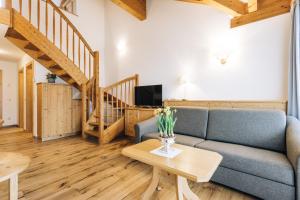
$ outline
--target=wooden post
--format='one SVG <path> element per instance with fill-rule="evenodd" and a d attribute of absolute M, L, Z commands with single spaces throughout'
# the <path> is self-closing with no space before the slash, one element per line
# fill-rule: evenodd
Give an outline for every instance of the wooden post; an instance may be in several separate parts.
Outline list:
<path fill-rule="evenodd" d="M 5 0 L 5 4 L 4 7 L 8 9 L 11 9 L 12 7 L 12 0 Z"/>
<path fill-rule="evenodd" d="M 99 96 L 100 91 L 99 89 L 100 85 L 99 74 L 99 53 L 100 52 L 96 51 L 94 53 L 94 75 L 95 79 L 96 95 L 96 112 L 99 117 L 100 113 L 100 106 L 102 99 L 101 100 Z"/>
<path fill-rule="evenodd" d="M 139 75 L 137 73 L 135 76 L 135 82 L 136 86 L 139 86 Z"/>
<path fill-rule="evenodd" d="M 139 86 L 139 76 L 137 73 L 135 76 L 135 86 Z M 133 88 L 133 93 L 132 91 L 133 97 L 133 105 L 131 106 L 135 106 L 135 88 Z"/>
<path fill-rule="evenodd" d="M 101 92 L 99 76 L 99 53 L 100 52 L 96 51 L 94 53 L 94 70 L 95 83 L 96 101 L 96 116 L 97 114 L 99 116 L 98 120 L 99 126 L 99 143 L 101 143 L 101 136 L 103 132 L 102 127 L 102 126 L 104 123 L 102 118 L 102 114 L 100 108 L 103 104 L 103 96 L 101 99 Z M 104 130 L 104 127 L 103 128 Z"/>
<path fill-rule="evenodd" d="M 103 141 L 104 125 L 104 91 L 102 87 L 99 87 L 99 91 L 98 89 L 100 96 L 99 95 L 99 99 L 100 97 L 99 102 L 101 102 L 100 104 L 99 121 L 99 141 L 100 145 Z"/>
<path fill-rule="evenodd" d="M 82 88 L 81 86 L 82 92 L 81 90 L 82 98 L 81 96 L 82 100 L 82 137 L 84 138 L 86 137 L 85 132 L 86 123 L 87 113 L 86 115 L 87 111 L 87 100 L 86 102 L 87 94 L 87 88 L 86 84 L 82 84 Z"/>

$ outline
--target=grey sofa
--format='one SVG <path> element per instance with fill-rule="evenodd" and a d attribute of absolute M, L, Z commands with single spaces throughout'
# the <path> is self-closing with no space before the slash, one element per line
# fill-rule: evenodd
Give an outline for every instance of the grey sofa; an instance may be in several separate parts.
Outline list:
<path fill-rule="evenodd" d="M 256 110 L 234 109 L 214 109 L 210 110 L 205 108 L 177 108 L 176 116 L 178 120 L 174 129 L 176 137 L 176 142 L 182 144 L 208 150 L 219 152 L 223 157 L 221 164 L 212 178 L 213 181 L 255 196 L 263 199 L 278 200 L 291 200 L 295 199 L 300 200 L 300 123 L 297 119 L 290 117 L 286 117 L 285 112 L 274 110 Z M 158 134 L 155 117 L 137 124 L 135 128 L 137 136 L 136 143 L 148 139 L 158 138 Z"/>

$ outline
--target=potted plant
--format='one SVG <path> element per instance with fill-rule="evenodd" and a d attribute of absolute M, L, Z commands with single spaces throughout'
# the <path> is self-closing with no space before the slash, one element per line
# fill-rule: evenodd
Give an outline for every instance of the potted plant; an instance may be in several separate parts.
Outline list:
<path fill-rule="evenodd" d="M 161 142 L 162 142 L 163 147 L 164 148 L 160 149 L 166 153 L 168 153 L 170 149 L 170 146 L 175 143 L 174 127 L 177 120 L 178 119 L 174 117 L 174 113 L 177 111 L 174 109 L 169 108 L 171 107 L 167 107 L 165 108 L 161 108 L 156 110 L 157 120 L 157 125 L 159 130 Z"/>
<path fill-rule="evenodd" d="M 55 81 L 57 77 L 55 74 L 49 73 L 48 72 L 47 77 L 48 83 L 55 83 Z"/>

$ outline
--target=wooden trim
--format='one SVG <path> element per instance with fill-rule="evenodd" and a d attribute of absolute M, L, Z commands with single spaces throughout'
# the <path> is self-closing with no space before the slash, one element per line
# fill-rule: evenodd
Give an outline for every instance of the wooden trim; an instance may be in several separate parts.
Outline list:
<path fill-rule="evenodd" d="M 19 70 L 18 75 L 18 83 L 19 87 L 18 90 L 19 106 L 19 126 L 20 128 L 24 128 L 24 70 L 22 69 L 23 70 Z"/>
<path fill-rule="evenodd" d="M 112 0 L 113 4 L 114 3 L 128 12 L 137 18 L 141 20 L 145 20 L 146 18 L 146 0 Z"/>
<path fill-rule="evenodd" d="M 164 102 L 164 106 L 179 107 L 197 107 L 218 108 L 236 108 L 257 109 L 276 109 L 281 110 L 285 112 L 287 112 L 287 101 L 228 101 L 219 101 L 199 100 L 193 100 L 195 101 L 187 100 L 165 100 Z"/>
<path fill-rule="evenodd" d="M 290 12 L 291 5 L 290 7 L 291 0 L 282 0 L 278 1 L 274 0 L 265 0 L 264 2 L 260 2 L 259 4 L 259 8 L 257 11 L 249 13 L 248 14 L 233 18 L 231 21 L 231 28 L 237 27 L 243 25 L 262 20 L 276 16 Z"/>
<path fill-rule="evenodd" d="M 208 5 L 214 7 L 223 11 L 233 16 L 239 16 L 247 13 L 247 5 L 249 4 L 240 1 L 240 0 L 200 0 L 176 0 L 185 2 L 203 4 Z"/>
<path fill-rule="evenodd" d="M 31 61 L 25 65 L 26 70 L 25 71 L 26 74 L 25 79 L 25 87 L 26 89 L 24 94 L 26 94 L 25 97 L 25 113 L 26 119 L 25 117 L 26 127 L 26 131 L 33 131 L 34 125 L 34 61 Z M 28 78 L 27 76 L 28 74 L 28 69 L 32 70 L 32 85 L 30 86 L 32 89 L 30 99 L 31 102 L 28 103 L 28 96 L 27 98 L 28 92 L 27 93 L 28 87 L 27 82 Z M 27 114 L 28 109 L 32 112 L 31 113 L 30 120 L 31 120 L 30 125 L 32 127 L 28 127 L 28 112 Z M 31 106 L 28 108 L 28 106 L 29 104 Z"/>
<path fill-rule="evenodd" d="M 258 7 L 258 0 L 248 0 L 248 11 L 249 13 L 257 11 Z"/>

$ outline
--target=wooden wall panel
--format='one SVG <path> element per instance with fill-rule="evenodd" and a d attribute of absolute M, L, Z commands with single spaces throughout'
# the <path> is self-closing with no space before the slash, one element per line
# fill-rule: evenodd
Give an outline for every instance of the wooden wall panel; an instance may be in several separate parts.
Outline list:
<path fill-rule="evenodd" d="M 238 108 L 257 109 L 274 109 L 283 110 L 285 113 L 287 110 L 287 101 L 207 101 L 198 101 L 178 100 L 168 100 L 164 101 L 164 106 L 168 106 L 174 107 L 181 106 L 200 107 L 217 108 Z"/>

